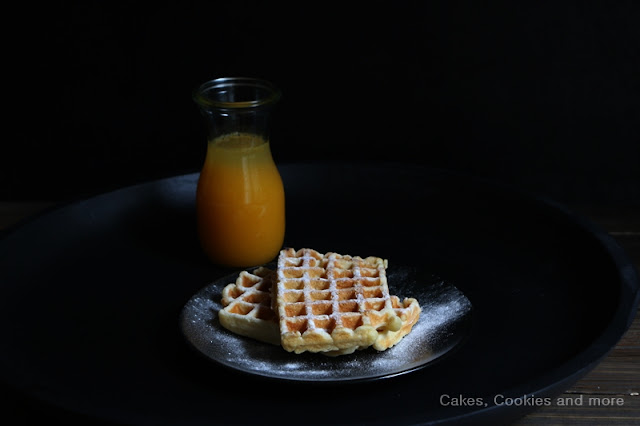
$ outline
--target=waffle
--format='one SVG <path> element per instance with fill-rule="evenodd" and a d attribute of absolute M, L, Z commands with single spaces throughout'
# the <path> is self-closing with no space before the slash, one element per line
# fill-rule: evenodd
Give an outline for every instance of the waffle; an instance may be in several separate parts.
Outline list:
<path fill-rule="evenodd" d="M 280 334 L 277 316 L 272 306 L 272 297 L 271 293 L 277 272 L 261 267 L 250 273 L 244 270 L 238 278 L 235 283 L 228 284 L 222 291 L 222 302 L 224 309 L 219 312 L 220 321 L 223 326 L 234 333 L 250 337 L 263 342 L 280 345 Z M 391 295 L 391 304 L 397 315 L 402 321 L 402 326 L 398 331 L 384 330 L 378 330 L 378 336 L 372 346 L 379 351 L 383 351 L 397 344 L 405 335 L 409 333 L 419 318 L 421 309 L 416 299 L 412 298 L 406 298 L 402 301 L 396 296 Z M 333 356 L 348 354 L 365 347 L 354 346 L 346 349 L 324 352 L 323 354 Z"/>
<path fill-rule="evenodd" d="M 403 337 L 409 333 L 420 317 L 421 309 L 418 302 L 415 298 L 406 298 L 401 301 L 399 297 L 392 295 L 390 297 L 392 306 L 398 317 L 402 320 L 402 324 L 399 330 L 393 331 L 388 329 L 378 333 L 378 337 L 372 346 L 377 350 L 382 351 L 387 349 L 398 343 Z"/>
<path fill-rule="evenodd" d="M 221 302 L 224 307 L 218 313 L 219 321 L 223 327 L 237 334 L 253 338 L 263 342 L 280 345 L 280 334 L 277 317 L 271 305 L 273 283 L 276 277 L 276 272 L 261 266 L 252 272 L 242 271 L 235 282 L 228 285 L 223 289 Z"/>
<path fill-rule="evenodd" d="M 403 324 L 392 303 L 386 280 L 386 261 L 376 257 L 359 258 L 330 252 L 323 255 L 312 249 L 296 250 L 289 248 L 281 251 L 278 259 L 276 297 L 280 329 L 281 343 L 284 349 L 290 352 L 330 352 L 347 353 L 375 344 L 380 333 L 393 332 L 401 333 Z M 380 347 L 390 344 L 382 343 Z"/>

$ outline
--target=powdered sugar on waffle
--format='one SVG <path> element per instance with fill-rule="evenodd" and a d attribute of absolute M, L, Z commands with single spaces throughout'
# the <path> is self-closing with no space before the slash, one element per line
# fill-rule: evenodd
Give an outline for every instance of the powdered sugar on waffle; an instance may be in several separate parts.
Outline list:
<path fill-rule="evenodd" d="M 236 280 L 234 276 L 225 277 L 204 288 L 186 304 L 181 317 L 181 326 L 186 339 L 198 350 L 210 358 L 231 368 L 267 377 L 301 381 L 344 381 L 396 375 L 425 365 L 440 357 L 458 344 L 469 332 L 471 305 L 468 299 L 452 284 L 433 277 L 418 276 L 415 268 L 395 265 L 389 278 L 395 288 L 403 288 L 403 294 L 418 299 L 423 309 L 419 320 L 408 335 L 392 348 L 382 352 L 371 349 L 357 351 L 349 356 L 330 358 L 321 355 L 307 353 L 296 355 L 287 352 L 278 347 L 236 335 L 223 328 L 218 321 L 217 312 L 223 307 L 219 302 L 222 289 L 229 282 Z"/>
<path fill-rule="evenodd" d="M 368 347 L 377 340 L 378 330 L 387 329 L 395 331 L 400 329 L 402 322 L 392 307 L 387 286 L 384 261 L 380 258 L 370 257 L 365 259 L 332 253 L 323 254 L 311 249 L 286 249 L 281 251 L 278 262 L 277 299 L 282 345 L 286 350 L 298 353 L 307 351 L 317 352 L 354 350 L 358 347 Z"/>

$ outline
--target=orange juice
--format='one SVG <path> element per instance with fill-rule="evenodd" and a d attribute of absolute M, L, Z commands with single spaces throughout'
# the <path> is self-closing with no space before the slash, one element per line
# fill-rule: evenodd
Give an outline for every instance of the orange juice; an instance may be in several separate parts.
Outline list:
<path fill-rule="evenodd" d="M 283 244 L 285 225 L 285 205 L 283 184 L 280 175 L 272 158 L 269 143 L 257 135 L 246 133 L 230 133 L 209 141 L 205 161 L 198 183 L 196 201 L 197 205 L 198 233 L 203 249 L 215 263 L 237 267 L 255 266 L 269 262 L 276 257 Z"/>

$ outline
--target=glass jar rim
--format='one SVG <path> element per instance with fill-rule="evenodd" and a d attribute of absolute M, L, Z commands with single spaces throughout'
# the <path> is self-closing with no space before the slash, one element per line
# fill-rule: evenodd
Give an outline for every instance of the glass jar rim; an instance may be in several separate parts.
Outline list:
<path fill-rule="evenodd" d="M 257 78 L 247 77 L 223 77 L 207 81 L 199 86 L 193 93 L 193 99 L 201 108 L 230 109 L 243 109 L 264 107 L 275 104 L 281 97 L 281 91 L 269 81 Z M 240 88 L 261 90 L 265 96 L 253 96 L 254 99 L 238 100 L 229 100 L 217 99 L 212 96 L 214 94 L 221 94 L 227 92 L 231 89 L 238 89 Z"/>

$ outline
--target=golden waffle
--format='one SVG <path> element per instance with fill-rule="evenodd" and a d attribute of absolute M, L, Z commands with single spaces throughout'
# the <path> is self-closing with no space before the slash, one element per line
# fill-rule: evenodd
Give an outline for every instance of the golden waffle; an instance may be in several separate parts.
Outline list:
<path fill-rule="evenodd" d="M 383 351 L 395 345 L 405 336 L 409 333 L 420 317 L 421 309 L 417 300 L 413 298 L 406 298 L 402 301 L 395 295 L 390 296 L 392 305 L 398 317 L 402 320 L 402 324 L 399 330 L 395 331 L 388 329 L 378 330 L 378 336 L 372 346 L 379 351 Z M 325 352 L 326 355 L 334 356 L 353 353 L 357 349 L 365 349 L 365 347 L 358 347 L 336 351 Z"/>
<path fill-rule="evenodd" d="M 223 290 L 221 302 L 224 308 L 218 312 L 219 321 L 223 327 L 237 334 L 253 338 L 260 341 L 280 345 L 280 334 L 277 317 L 271 305 L 273 283 L 276 277 L 276 273 L 270 269 L 259 267 L 251 273 L 242 270 L 235 283 L 228 284 Z"/>
<path fill-rule="evenodd" d="M 226 308 L 220 311 L 220 322 L 230 331 L 268 343 L 280 345 L 280 332 L 276 313 L 272 308 L 272 302 L 271 293 L 276 273 L 266 268 L 259 268 L 251 273 L 243 271 L 236 282 L 229 284 L 223 289 L 222 305 Z M 406 298 L 402 301 L 396 296 L 391 295 L 391 302 L 394 309 L 403 322 L 399 331 L 379 330 L 377 338 L 373 344 L 374 348 L 380 351 L 386 350 L 399 342 L 405 335 L 409 333 L 419 318 L 421 309 L 416 299 L 412 298 Z M 324 352 L 324 354 L 334 356 L 353 353 L 356 349 L 365 349 L 353 346 L 344 350 Z"/>
<path fill-rule="evenodd" d="M 415 298 L 406 298 L 402 301 L 395 295 L 390 296 L 392 306 L 398 317 L 402 320 L 402 324 L 399 330 L 393 331 L 388 329 L 378 333 L 378 337 L 374 343 L 373 346 L 376 350 L 383 351 L 397 344 L 403 337 L 409 333 L 420 317 L 421 309 L 418 302 Z"/>
<path fill-rule="evenodd" d="M 285 350 L 300 353 L 305 351 L 346 353 L 373 345 L 379 337 L 379 332 L 400 332 L 403 324 L 392 304 L 386 279 L 386 261 L 376 257 L 361 258 L 333 253 L 322 254 L 312 249 L 295 250 L 290 248 L 281 251 L 278 260 L 276 298 L 280 327 L 281 343 Z"/>

